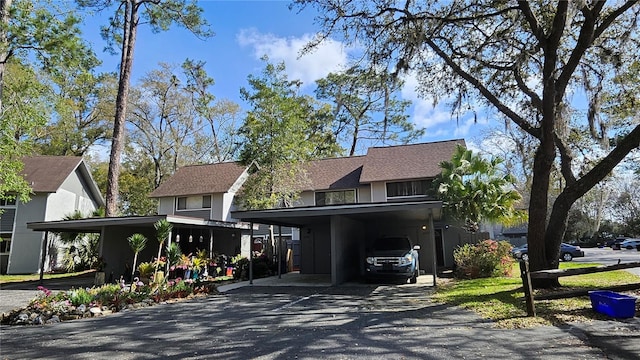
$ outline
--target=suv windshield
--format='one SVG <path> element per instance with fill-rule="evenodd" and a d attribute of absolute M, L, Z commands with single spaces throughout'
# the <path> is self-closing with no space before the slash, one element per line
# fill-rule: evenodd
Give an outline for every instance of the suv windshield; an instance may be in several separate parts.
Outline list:
<path fill-rule="evenodd" d="M 390 250 L 405 249 L 410 249 L 410 243 L 408 239 L 399 237 L 399 238 L 396 237 L 392 238 L 381 238 L 377 240 L 374 245 L 374 249 L 382 251 Z"/>

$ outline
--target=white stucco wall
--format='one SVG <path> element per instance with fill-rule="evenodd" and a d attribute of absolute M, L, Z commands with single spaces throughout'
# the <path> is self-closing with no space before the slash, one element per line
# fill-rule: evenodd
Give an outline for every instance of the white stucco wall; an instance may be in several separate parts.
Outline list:
<path fill-rule="evenodd" d="M 371 187 L 368 185 L 363 185 L 365 186 L 360 186 L 357 190 L 357 197 L 358 203 L 371 203 L 372 201 L 372 194 Z"/>
<path fill-rule="evenodd" d="M 37 194 L 32 196 L 30 201 L 25 204 L 18 202 L 16 214 L 16 219 L 10 253 L 7 270 L 7 274 L 30 274 L 38 272 L 40 265 L 40 254 L 44 233 L 32 231 L 26 227 L 26 223 L 31 222 L 42 221 L 45 217 L 45 213 L 48 194 Z"/>
<path fill-rule="evenodd" d="M 165 198 L 160 198 L 158 204 L 158 214 L 161 215 L 171 215 L 175 213 L 175 198 L 173 197 L 163 197 Z"/>
<path fill-rule="evenodd" d="M 234 193 L 226 193 L 222 194 L 222 200 L 221 207 L 222 209 L 220 218 L 215 218 L 215 220 L 232 221 L 231 212 L 235 195 Z"/>
<path fill-rule="evenodd" d="M 29 230 L 26 224 L 30 222 L 51 221 L 60 220 L 65 216 L 71 214 L 76 210 L 80 210 L 84 216 L 88 216 L 97 208 L 98 204 L 87 189 L 87 184 L 78 171 L 71 173 L 56 192 L 49 194 L 40 193 L 32 196 L 31 200 L 26 204 L 18 203 L 16 218 L 7 271 L 10 274 L 19 274 L 36 273 L 40 271 L 42 241 L 44 237 L 44 232 Z M 50 270 L 48 266 L 52 264 L 48 259 L 45 263 L 45 270 Z M 56 253 L 49 253 L 48 257 L 56 257 Z"/>
<path fill-rule="evenodd" d="M 299 199 L 297 204 L 296 202 L 296 206 L 314 206 L 315 204 L 315 192 L 313 191 L 303 191 L 300 195 Z"/>
<path fill-rule="evenodd" d="M 371 202 L 383 202 L 387 201 L 386 194 L 386 184 L 383 182 L 373 182 L 375 183 L 371 183 Z"/>

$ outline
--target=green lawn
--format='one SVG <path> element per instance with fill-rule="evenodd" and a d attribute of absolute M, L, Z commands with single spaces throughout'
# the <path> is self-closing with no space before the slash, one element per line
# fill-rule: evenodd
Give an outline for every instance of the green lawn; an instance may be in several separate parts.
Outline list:
<path fill-rule="evenodd" d="M 24 275 L 0 275 L 0 284 L 6 283 L 39 280 L 40 278 L 40 274 L 26 274 Z M 88 270 L 86 271 L 70 273 L 45 273 L 43 277 L 45 279 L 62 278 L 67 277 L 71 277 L 80 275 L 88 273 L 94 270 Z"/>
<path fill-rule="evenodd" d="M 540 324 L 559 324 L 574 321 L 587 321 L 604 317 L 592 311 L 590 301 L 588 296 L 566 299 L 535 301 L 537 317 L 527 317 L 521 278 L 517 269 L 518 265 L 514 264 L 513 277 L 476 279 L 472 280 L 453 280 L 439 287 L 433 298 L 437 301 L 470 309 L 478 313 L 484 318 L 494 320 L 499 327 L 514 328 L 534 326 Z M 614 271 L 565 277 L 560 278 L 561 289 L 555 289 L 555 291 L 582 289 L 593 289 L 616 285 L 640 283 L 640 277 L 621 270 Z M 561 263 L 559 268 L 570 268 L 596 266 L 599 264 L 579 263 Z"/>

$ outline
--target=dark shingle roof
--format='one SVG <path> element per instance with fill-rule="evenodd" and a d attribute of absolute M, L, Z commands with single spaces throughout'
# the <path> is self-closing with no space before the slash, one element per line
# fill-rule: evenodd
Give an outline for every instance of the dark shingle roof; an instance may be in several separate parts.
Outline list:
<path fill-rule="evenodd" d="M 157 198 L 171 196 L 180 196 L 219 193 L 227 192 L 246 168 L 238 163 L 231 162 L 214 164 L 186 166 L 178 169 L 174 174 L 150 194 L 150 197 Z"/>
<path fill-rule="evenodd" d="M 346 189 L 358 187 L 362 166 L 365 160 L 365 156 L 354 156 L 356 157 L 333 158 L 313 161 L 306 165 L 307 176 L 310 184 L 305 185 L 303 190 L 316 190 L 339 189 Z"/>
<path fill-rule="evenodd" d="M 23 158 L 24 167 L 22 173 L 26 181 L 32 188 L 34 192 L 39 192 L 52 193 L 56 192 L 71 173 L 73 173 L 82 161 L 82 157 L 60 156 L 33 156 Z"/>
<path fill-rule="evenodd" d="M 301 191 L 309 190 L 352 189 L 369 182 L 431 178 L 437 176 L 441 171 L 439 165 L 441 161 L 449 161 L 457 145 L 465 146 L 464 140 L 456 140 L 419 144 L 370 148 L 366 156 L 360 156 L 326 159 L 311 161 L 305 165 L 306 177 L 299 186 Z M 187 166 L 180 169 L 149 195 L 154 198 L 173 196 L 183 196 L 227 192 L 246 168 L 236 162 L 214 164 Z"/>
<path fill-rule="evenodd" d="M 404 180 L 426 178 L 431 178 L 437 176 L 441 171 L 439 164 L 443 161 L 450 161 L 455 149 L 457 145 L 466 146 L 463 139 L 417 144 L 386 147 L 379 147 L 369 148 L 365 160 L 360 179 L 360 183 L 369 183 L 379 181 Z"/>

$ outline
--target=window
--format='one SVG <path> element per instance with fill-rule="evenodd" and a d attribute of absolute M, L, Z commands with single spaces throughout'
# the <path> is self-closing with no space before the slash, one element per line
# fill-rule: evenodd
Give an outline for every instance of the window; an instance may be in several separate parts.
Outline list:
<path fill-rule="evenodd" d="M 315 202 L 316 206 L 356 203 L 356 190 L 345 190 L 343 191 L 338 191 L 316 192 L 315 195 Z"/>
<path fill-rule="evenodd" d="M 210 209 L 212 206 L 212 195 L 203 195 L 205 196 L 200 196 L 178 197 L 176 199 L 176 210 L 189 210 Z"/>
<path fill-rule="evenodd" d="M 12 199 L 0 199 L 0 206 L 15 206 L 16 204 L 16 199 L 14 198 Z"/>
<path fill-rule="evenodd" d="M 10 253 L 11 239 L 10 237 L 6 237 L 0 236 L 0 239 L 1 237 L 2 241 L 0 241 L 0 253 Z"/>
<path fill-rule="evenodd" d="M 187 198 L 185 197 L 178 197 L 177 200 L 177 206 L 176 204 L 177 210 L 185 210 L 187 207 Z"/>
<path fill-rule="evenodd" d="M 414 180 L 416 181 L 392 182 L 386 184 L 387 194 L 387 198 L 398 197 L 425 196 L 426 196 L 429 188 L 430 181 L 426 180 Z"/>

